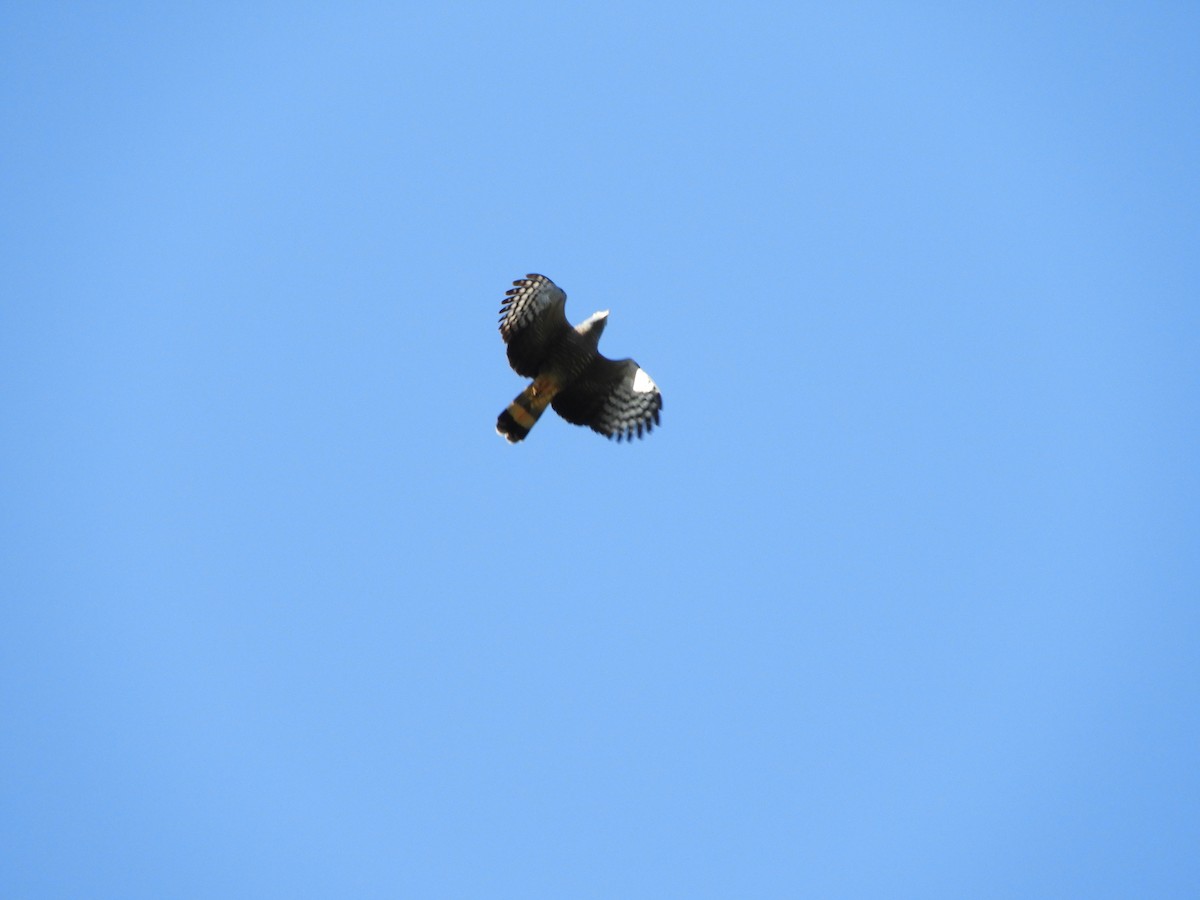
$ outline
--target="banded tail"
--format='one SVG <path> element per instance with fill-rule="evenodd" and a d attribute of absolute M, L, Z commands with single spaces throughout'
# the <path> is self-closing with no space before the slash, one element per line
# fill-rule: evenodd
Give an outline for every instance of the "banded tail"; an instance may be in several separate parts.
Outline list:
<path fill-rule="evenodd" d="M 496 431 L 511 443 L 516 443 L 524 439 L 550 403 L 558 387 L 546 379 L 539 378 L 522 391 L 506 409 L 498 416 Z"/>

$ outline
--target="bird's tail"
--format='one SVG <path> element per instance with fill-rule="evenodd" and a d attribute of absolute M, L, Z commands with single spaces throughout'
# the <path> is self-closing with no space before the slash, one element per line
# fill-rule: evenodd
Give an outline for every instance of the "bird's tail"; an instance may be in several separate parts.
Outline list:
<path fill-rule="evenodd" d="M 556 392 L 555 386 L 546 380 L 538 379 L 528 386 L 498 417 L 496 431 L 511 443 L 516 443 L 524 439 L 547 407 Z"/>

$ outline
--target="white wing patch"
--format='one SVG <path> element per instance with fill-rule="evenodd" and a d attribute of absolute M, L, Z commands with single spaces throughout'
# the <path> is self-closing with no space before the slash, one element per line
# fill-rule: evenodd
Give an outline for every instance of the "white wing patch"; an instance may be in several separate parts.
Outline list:
<path fill-rule="evenodd" d="M 639 367 L 636 372 L 633 380 L 632 389 L 635 393 L 644 393 L 656 391 L 656 385 L 645 371 Z"/>

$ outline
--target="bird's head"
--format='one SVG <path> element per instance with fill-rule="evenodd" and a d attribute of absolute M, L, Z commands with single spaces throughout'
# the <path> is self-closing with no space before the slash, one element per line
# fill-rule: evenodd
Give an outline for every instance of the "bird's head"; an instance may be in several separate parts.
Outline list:
<path fill-rule="evenodd" d="M 595 313 L 583 322 L 576 326 L 576 331 L 582 336 L 589 339 L 594 345 L 598 343 L 600 337 L 606 325 L 610 310 L 600 311 Z"/>

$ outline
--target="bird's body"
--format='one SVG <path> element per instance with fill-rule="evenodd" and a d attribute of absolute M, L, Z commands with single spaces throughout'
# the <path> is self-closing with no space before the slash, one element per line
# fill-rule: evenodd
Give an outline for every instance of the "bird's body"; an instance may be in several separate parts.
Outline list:
<path fill-rule="evenodd" d="M 513 443 L 523 440 L 549 404 L 567 421 L 588 427 L 618 441 L 648 432 L 658 423 L 663 400 L 657 386 L 632 359 L 613 361 L 598 353 L 598 342 L 607 322 L 608 311 L 598 312 L 573 328 L 565 317 L 566 294 L 545 276 L 533 274 L 514 282 L 501 307 L 500 332 L 508 347 L 507 356 L 514 371 L 534 381 L 498 416 L 497 432 Z"/>

